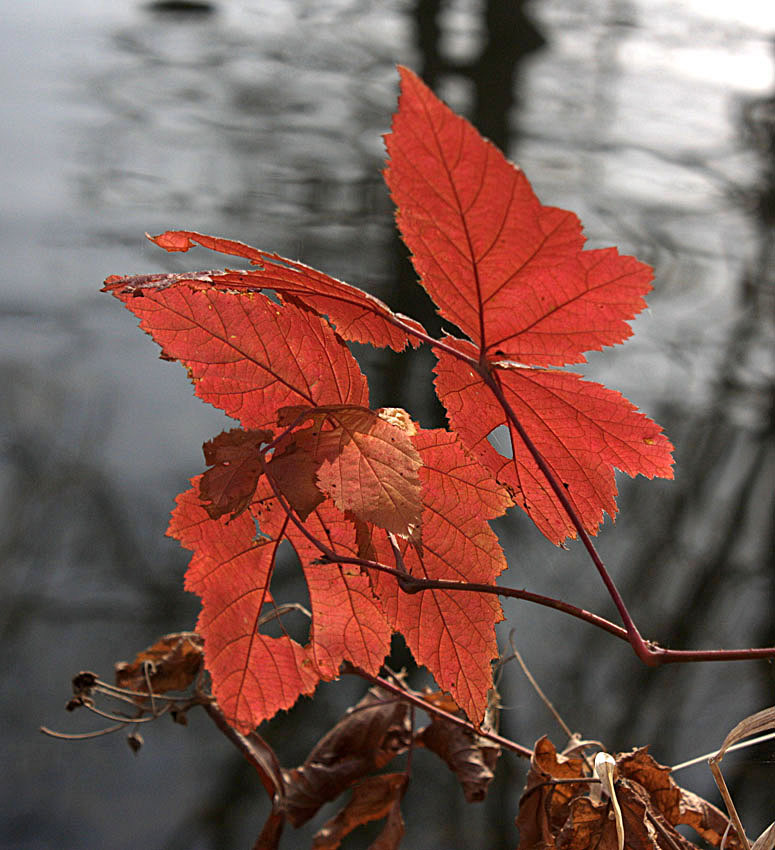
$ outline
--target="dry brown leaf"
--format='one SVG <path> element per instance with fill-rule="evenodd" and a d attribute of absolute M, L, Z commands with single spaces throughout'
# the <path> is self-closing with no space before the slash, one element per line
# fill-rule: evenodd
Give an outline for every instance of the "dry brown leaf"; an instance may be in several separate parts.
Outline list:
<path fill-rule="evenodd" d="M 775 820 L 757 839 L 750 850 L 774 850 L 775 846 Z"/>
<path fill-rule="evenodd" d="M 488 788 L 494 777 L 494 768 L 500 753 L 499 745 L 441 717 L 432 714 L 430 724 L 418 732 L 415 738 L 415 742 L 434 752 L 443 759 L 461 783 L 467 802 L 480 802 L 485 798 Z M 425 700 L 450 713 L 464 716 L 448 695 L 437 693 L 424 695 Z"/>
<path fill-rule="evenodd" d="M 371 688 L 363 699 L 354 707 L 320 740 L 301 767 L 283 772 L 286 793 L 283 805 L 289 819 L 294 826 L 299 826 L 311 818 L 323 804 L 332 800 L 368 774 L 384 766 L 395 756 L 408 748 L 411 738 L 411 731 L 408 706 L 378 688 Z"/>
<path fill-rule="evenodd" d="M 371 845 L 369 850 L 397 850 L 403 837 L 405 831 L 404 822 L 400 806 L 400 797 L 393 804 L 387 816 L 385 824 L 377 839 Z"/>
<path fill-rule="evenodd" d="M 596 801 L 590 797 L 591 782 L 561 783 L 556 781 L 587 777 L 589 773 L 581 759 L 568 759 L 558 755 L 547 738 L 543 738 L 536 745 L 525 792 L 522 796 L 517 824 L 520 830 L 520 850 L 615 850 L 619 844 L 610 800 Z M 706 801 L 680 788 L 671 777 L 669 768 L 656 763 L 645 748 L 617 755 L 615 793 L 622 813 L 625 847 L 629 850 L 696 850 L 696 846 L 677 831 L 677 825 L 689 825 L 711 844 L 718 846 L 729 823 L 723 813 Z M 741 846 L 733 832 L 727 835 L 726 850 L 740 850 Z"/>
<path fill-rule="evenodd" d="M 182 691 L 187 689 L 192 683 L 201 669 L 203 654 L 203 640 L 196 632 L 182 632 L 166 635 L 137 655 L 133 662 L 120 662 L 115 665 L 116 686 L 141 693 L 148 693 L 149 684 L 153 692 L 159 694 L 171 691 Z"/>
<path fill-rule="evenodd" d="M 718 762 L 722 759 L 728 748 L 739 741 L 762 732 L 775 728 L 775 705 L 747 717 L 739 723 L 728 733 L 715 757 Z"/>
<path fill-rule="evenodd" d="M 745 850 L 749 850 L 750 846 L 742 823 L 728 789 L 719 765 L 728 748 L 742 740 L 763 731 L 775 728 L 775 705 L 749 716 L 737 724 L 726 736 L 719 751 L 709 759 L 709 765 L 715 781 L 735 828 L 735 832 Z"/>
<path fill-rule="evenodd" d="M 715 846 L 719 845 L 729 824 L 729 819 L 722 811 L 701 797 L 685 789 L 681 789 L 680 812 L 680 818 L 676 823 L 689 825 L 709 843 Z M 739 842 L 733 831 L 727 838 L 726 847 L 740 847 Z"/>
<path fill-rule="evenodd" d="M 397 803 L 408 779 L 404 773 L 393 773 L 368 777 L 354 786 L 352 796 L 348 804 L 331 819 L 316 833 L 313 844 L 313 850 L 337 850 L 345 836 L 361 825 L 388 816 L 397 809 Z M 384 847 L 389 848 L 390 844 L 385 842 Z"/>
<path fill-rule="evenodd" d="M 519 850 L 549 850 L 556 846 L 555 840 L 570 814 L 570 800 L 586 793 L 590 783 L 554 784 L 554 779 L 573 779 L 589 776 L 583 759 L 558 755 L 551 741 L 545 735 L 535 745 L 525 790 L 522 795 L 516 824 L 520 832 Z"/>

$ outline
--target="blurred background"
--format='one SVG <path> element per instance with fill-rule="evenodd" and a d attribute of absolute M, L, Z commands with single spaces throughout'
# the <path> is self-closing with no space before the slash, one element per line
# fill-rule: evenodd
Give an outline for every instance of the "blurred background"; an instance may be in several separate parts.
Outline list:
<path fill-rule="evenodd" d="M 394 308 L 439 328 L 393 228 L 391 203 L 381 178 L 383 144 L 397 96 L 396 62 L 410 66 L 522 166 L 543 202 L 579 213 L 591 248 L 614 244 L 656 267 L 655 291 L 628 344 L 591 359 L 585 373 L 618 389 L 664 426 L 676 447 L 676 481 L 621 480 L 620 516 L 599 534 L 599 547 L 645 635 L 677 649 L 774 645 L 773 480 L 773 308 L 775 197 L 775 8 L 759 0 L 510 0 L 226 0 L 143 3 L 136 0 L 5 3 L 0 66 L 0 375 L 0 731 L 4 755 L 0 781 L 0 847 L 201 850 L 250 848 L 270 808 L 256 776 L 202 713 L 186 729 L 165 719 L 144 727 L 145 748 L 135 757 L 120 734 L 80 743 L 54 741 L 37 732 L 41 723 L 70 733 L 99 728 L 98 718 L 65 714 L 71 675 L 86 668 L 111 679 L 114 661 L 130 658 L 161 634 L 194 627 L 198 601 L 181 589 L 188 555 L 163 536 L 174 497 L 202 467 L 201 443 L 229 425 L 224 415 L 196 400 L 180 366 L 163 362 L 130 314 L 98 289 L 107 274 L 212 268 L 227 263 L 205 252 L 166 256 L 142 235 L 180 227 L 231 237 L 296 258 L 375 293 Z M 672 765 L 716 748 L 735 722 L 775 701 L 775 672 L 772 663 L 701 664 L 645 671 L 625 644 L 551 611 L 506 601 L 501 645 L 507 649 L 509 628 L 527 663 L 570 727 L 616 751 L 647 744 L 658 761 Z M 507 850 L 518 843 L 513 823 L 527 765 L 506 754 L 485 804 L 467 806 L 453 776 L 430 753 L 418 753 L 404 807 L 407 848 Z M 497 526 L 511 565 L 502 582 L 563 598 L 612 618 L 616 616 L 582 548 L 554 549 L 515 511 Z M 403 405 L 428 428 L 444 421 L 425 375 L 433 360 L 426 351 L 404 356 L 363 351 L 375 405 Z M 330 684 L 264 729 L 286 766 L 300 763 L 314 742 L 366 688 L 357 680 Z M 725 771 L 749 834 L 756 837 L 775 816 L 775 745 L 771 742 L 725 758 Z M 560 747 L 564 737 L 513 662 L 501 676 L 502 733 L 528 746 L 546 731 Z M 679 783 L 719 804 L 706 764 L 676 773 Z M 307 828 L 284 835 L 283 848 L 304 847 L 331 808 Z M 344 844 L 365 848 L 373 832 Z M 394 664 L 410 663 L 397 641 Z"/>

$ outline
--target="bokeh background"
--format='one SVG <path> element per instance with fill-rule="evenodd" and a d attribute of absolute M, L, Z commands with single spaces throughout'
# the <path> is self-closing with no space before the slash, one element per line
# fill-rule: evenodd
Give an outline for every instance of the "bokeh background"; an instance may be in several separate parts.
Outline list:
<path fill-rule="evenodd" d="M 592 358 L 585 373 L 619 389 L 665 427 L 676 446 L 676 481 L 621 480 L 621 514 L 599 536 L 600 548 L 645 634 L 673 647 L 773 645 L 773 308 L 775 196 L 774 6 L 761 0 L 447 0 L 226 0 L 144 3 L 133 0 L 4 2 L 0 57 L 0 635 L 0 848 L 207 850 L 251 847 L 269 808 L 257 778 L 203 714 L 184 728 L 165 720 L 144 727 L 145 747 L 134 757 L 120 734 L 76 744 L 40 736 L 39 724 L 73 732 L 99 728 L 98 718 L 65 714 L 70 676 L 84 667 L 104 675 L 163 633 L 193 627 L 198 602 L 181 587 L 187 555 L 163 535 L 174 497 L 202 467 L 201 444 L 228 424 L 220 413 L 196 400 L 181 368 L 157 359 L 158 350 L 114 300 L 97 291 L 107 274 L 211 268 L 220 262 L 204 252 L 165 256 L 142 236 L 177 227 L 230 236 L 301 260 L 377 294 L 391 306 L 438 327 L 394 230 L 391 205 L 381 179 L 382 142 L 397 95 L 396 62 L 412 67 L 523 167 L 543 202 L 576 210 L 592 247 L 614 244 L 655 266 L 655 290 L 627 345 Z M 774 666 L 765 662 L 642 669 L 626 645 L 553 612 L 507 601 L 503 647 L 510 631 L 533 672 L 572 728 L 617 750 L 649 743 L 656 759 L 670 765 L 714 749 L 739 719 L 774 702 Z M 515 848 L 514 822 L 526 764 L 503 756 L 487 802 L 467 807 L 455 780 L 432 754 L 414 758 L 415 780 L 405 800 L 406 848 Z M 579 546 L 556 551 L 516 511 L 497 527 L 512 566 L 502 582 L 558 596 L 613 618 L 611 605 Z M 363 352 L 375 405 L 403 405 L 427 427 L 443 422 L 425 375 L 432 361 L 427 351 L 407 356 Z M 365 688 L 350 680 L 327 686 L 264 730 L 287 766 L 298 764 L 318 737 Z M 726 758 L 726 772 L 749 834 L 756 836 L 775 815 L 773 742 Z M 513 662 L 502 675 L 502 733 L 530 746 L 545 731 L 561 746 L 564 738 Z M 675 774 L 680 783 L 719 802 L 708 770 L 703 764 Z M 305 847 L 321 819 L 284 837 L 283 848 Z M 395 664 L 410 660 L 397 642 Z M 362 835 L 344 846 L 368 846 Z"/>

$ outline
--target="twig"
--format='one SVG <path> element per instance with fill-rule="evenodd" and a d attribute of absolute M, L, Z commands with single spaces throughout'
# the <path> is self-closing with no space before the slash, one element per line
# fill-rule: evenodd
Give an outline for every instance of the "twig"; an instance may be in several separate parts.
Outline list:
<path fill-rule="evenodd" d="M 627 630 L 600 616 L 561 600 L 527 591 L 486 584 L 438 579 L 417 578 L 398 569 L 364 558 L 339 554 L 317 538 L 309 531 L 285 500 L 261 459 L 267 478 L 278 502 L 289 518 L 304 535 L 322 554 L 321 562 L 343 564 L 348 563 L 389 574 L 396 578 L 399 586 L 404 592 L 415 593 L 433 589 L 485 593 L 519 599 L 552 608 L 589 623 L 631 644 L 631 639 Z M 668 650 L 653 643 L 643 641 L 648 650 L 648 665 L 653 666 L 669 663 L 680 663 L 710 661 L 750 660 L 775 657 L 775 647 L 755 648 L 731 650 Z"/>
<path fill-rule="evenodd" d="M 572 732 L 552 703 L 545 694 L 528 668 L 516 647 L 514 641 L 514 630 L 511 630 L 509 637 L 509 643 L 511 647 L 513 655 L 521 666 L 523 672 L 540 698 L 563 730 L 569 739 L 573 738 Z"/>
<path fill-rule="evenodd" d="M 715 757 L 711 757 L 708 761 L 710 769 L 713 774 L 717 786 L 726 806 L 730 821 L 734 824 L 735 829 L 742 845 L 745 850 L 750 850 L 750 844 L 747 837 L 719 766 Z"/>
<path fill-rule="evenodd" d="M 729 752 L 745 748 L 775 738 L 775 732 L 770 732 L 748 740 L 731 745 L 726 748 L 725 752 Z M 704 762 L 716 754 L 717 750 L 713 751 L 673 766 L 670 772 L 674 772 L 696 764 Z"/>
<path fill-rule="evenodd" d="M 157 712 L 155 708 L 149 716 L 139 716 L 132 718 L 128 717 L 124 718 L 101 710 L 94 706 L 84 702 L 83 707 L 95 714 L 106 719 L 116 721 L 124 725 L 128 725 L 152 722 L 169 711 L 171 707 L 169 702 L 161 709 Z"/>
<path fill-rule="evenodd" d="M 39 727 L 39 731 L 48 736 L 62 740 L 77 741 L 100 737 L 104 735 L 111 734 L 124 728 L 128 725 L 125 721 L 121 723 L 101 730 L 84 733 L 71 734 L 58 732 L 50 729 L 44 726 Z"/>
<path fill-rule="evenodd" d="M 648 666 L 657 666 L 667 663 L 684 663 L 688 662 L 750 660 L 775 657 L 775 647 L 751 648 L 736 650 L 667 650 L 643 638 L 613 580 L 561 484 L 539 450 L 525 430 L 515 412 L 506 398 L 484 355 L 478 361 L 442 340 L 436 339 L 402 322 L 397 315 L 391 322 L 408 334 L 448 354 L 475 369 L 496 397 L 508 419 L 526 446 L 572 523 L 580 540 L 586 549 L 622 619 L 626 632 L 626 638 L 640 660 Z"/>
<path fill-rule="evenodd" d="M 495 733 L 480 729 L 469 721 L 445 711 L 429 703 L 413 692 L 393 684 L 387 680 L 373 675 L 345 660 L 341 668 L 341 673 L 356 675 L 394 694 L 403 700 L 430 714 L 436 715 L 453 724 L 466 729 L 473 734 L 487 739 L 525 758 L 532 758 L 533 751 Z"/>

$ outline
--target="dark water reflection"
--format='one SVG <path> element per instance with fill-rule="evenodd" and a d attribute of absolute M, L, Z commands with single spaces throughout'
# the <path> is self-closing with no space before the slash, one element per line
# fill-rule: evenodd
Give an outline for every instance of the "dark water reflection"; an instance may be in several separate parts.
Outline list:
<path fill-rule="evenodd" d="M 145 732 L 148 746 L 136 760 L 116 737 L 77 746 L 37 738 L 38 723 L 87 729 L 88 721 L 61 713 L 68 677 L 82 666 L 103 672 L 162 632 L 191 627 L 196 601 L 179 589 L 186 556 L 162 536 L 172 499 L 201 465 L 200 443 L 222 429 L 225 418 L 194 399 L 180 369 L 158 361 L 154 347 L 97 287 L 106 274 L 212 265 L 203 255 L 161 256 L 140 235 L 176 226 L 229 235 L 292 256 L 362 286 L 433 327 L 432 308 L 419 290 L 393 229 L 391 206 L 379 174 L 396 88 L 395 62 L 422 69 L 451 103 L 471 116 L 522 165 L 544 201 L 578 211 L 592 245 L 617 244 L 656 266 L 656 290 L 627 347 L 592 361 L 587 373 L 618 388 L 666 426 L 678 449 L 676 482 L 622 481 L 621 515 L 601 533 L 600 545 L 646 633 L 674 646 L 773 645 L 773 420 L 772 315 L 775 113 L 769 23 L 750 4 L 535 3 L 526 12 L 518 2 L 220 2 L 205 12 L 182 14 L 127 2 L 107 6 L 83 0 L 63 6 L 52 0 L 9 9 L 2 72 L 5 112 L 0 207 L 4 273 L 0 299 L 1 416 L 2 700 L 5 744 L 2 847 L 250 847 L 267 809 L 259 787 L 202 718 L 186 730 L 161 724 Z M 572 726 L 616 749 L 649 743 L 656 758 L 671 764 L 714 748 L 739 717 L 773 702 L 772 666 L 750 664 L 643 672 L 625 650 L 577 625 L 525 607 L 505 606 L 521 652 Z M 407 798 L 408 846 L 513 848 L 517 837 L 511 823 L 523 777 L 523 766 L 503 758 L 489 803 L 466 809 L 429 760 L 416 759 L 418 793 Z M 511 582 L 611 613 L 581 553 L 551 551 L 517 515 L 499 528 L 512 564 Z M 440 410 L 419 377 L 431 362 L 422 351 L 410 358 L 366 353 L 375 404 L 402 403 L 427 425 L 439 422 Z M 302 759 L 311 740 L 358 694 L 357 682 L 323 688 L 323 699 L 273 723 L 269 732 L 288 764 Z M 728 759 L 736 797 L 754 835 L 772 818 L 772 747 Z M 504 732 L 527 744 L 553 727 L 516 669 L 503 682 Z M 699 793 L 712 793 L 708 770 L 700 765 L 677 777 Z"/>

